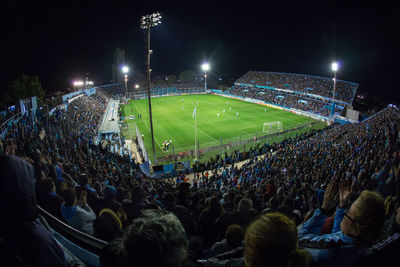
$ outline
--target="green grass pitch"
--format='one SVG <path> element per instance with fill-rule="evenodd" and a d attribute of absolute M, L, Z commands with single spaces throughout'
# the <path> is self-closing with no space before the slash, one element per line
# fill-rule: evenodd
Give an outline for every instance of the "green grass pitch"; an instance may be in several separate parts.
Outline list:
<path fill-rule="evenodd" d="M 285 111 L 260 105 L 214 95 L 182 95 L 178 96 L 173 96 L 154 98 L 151 99 L 152 107 L 154 139 L 157 158 L 172 153 L 171 147 L 166 151 L 161 150 L 161 146 L 164 141 L 172 139 L 175 153 L 183 152 L 193 150 L 195 145 L 195 118 L 193 118 L 193 112 L 196 105 L 196 110 L 197 138 L 201 148 L 221 145 L 221 137 L 224 144 L 241 140 L 251 139 L 255 136 L 261 136 L 267 134 L 262 132 L 264 123 L 268 122 L 281 121 L 283 125 L 284 130 L 311 123 L 315 120 Z M 130 135 L 134 133 L 135 123 L 143 135 L 146 148 L 150 155 L 152 150 L 148 106 L 148 99 L 141 99 L 139 100 L 131 100 L 129 104 L 123 106 L 122 111 L 125 118 L 135 114 L 136 119 L 127 119 Z M 141 119 L 138 119 L 138 114 L 142 115 Z M 125 133 L 129 139 L 133 137 Z"/>

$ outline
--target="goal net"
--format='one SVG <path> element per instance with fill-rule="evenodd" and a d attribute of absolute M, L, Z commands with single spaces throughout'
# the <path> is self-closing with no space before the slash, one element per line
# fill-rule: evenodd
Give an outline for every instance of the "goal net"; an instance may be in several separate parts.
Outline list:
<path fill-rule="evenodd" d="M 281 121 L 276 121 L 274 122 L 268 122 L 263 124 L 263 132 L 267 133 L 269 135 L 278 132 L 282 132 L 283 130 L 283 125 Z"/>

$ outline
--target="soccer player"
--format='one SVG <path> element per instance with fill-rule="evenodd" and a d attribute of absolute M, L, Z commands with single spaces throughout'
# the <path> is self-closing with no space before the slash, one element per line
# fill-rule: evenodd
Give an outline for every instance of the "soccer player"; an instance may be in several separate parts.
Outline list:
<path fill-rule="evenodd" d="M 217 113 L 218 119 L 220 117 L 220 113 Z"/>
<path fill-rule="evenodd" d="M 237 118 L 239 115 L 239 113 L 237 111 L 236 114 Z"/>

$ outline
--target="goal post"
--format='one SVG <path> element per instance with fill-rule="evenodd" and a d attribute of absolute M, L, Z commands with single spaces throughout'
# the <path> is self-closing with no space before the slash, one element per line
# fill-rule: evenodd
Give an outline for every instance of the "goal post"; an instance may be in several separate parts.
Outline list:
<path fill-rule="evenodd" d="M 263 124 L 263 132 L 268 134 L 269 135 L 278 132 L 282 132 L 283 130 L 283 125 L 281 121 L 275 121 L 273 122 L 268 122 Z"/>

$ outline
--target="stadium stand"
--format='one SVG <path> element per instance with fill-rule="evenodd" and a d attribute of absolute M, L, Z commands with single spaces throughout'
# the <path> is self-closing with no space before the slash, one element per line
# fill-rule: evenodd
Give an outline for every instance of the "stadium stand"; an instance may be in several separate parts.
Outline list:
<path fill-rule="evenodd" d="M 259 72 L 249 71 L 236 81 L 235 80 L 234 86 L 229 89 L 227 93 L 240 96 L 247 98 L 257 99 L 268 103 L 288 108 L 292 108 L 301 110 L 325 117 L 329 117 L 333 100 L 335 103 L 335 108 L 334 112 L 340 113 L 346 105 L 351 105 L 355 96 L 359 84 L 337 80 L 336 84 L 335 95 L 333 99 L 333 82 L 331 78 L 326 78 L 307 75 L 267 72 Z"/>
<path fill-rule="evenodd" d="M 134 261 L 123 245 L 130 240 L 138 243 L 130 225 L 147 225 L 157 230 L 168 229 L 167 222 L 160 221 L 153 226 L 143 218 L 145 210 L 150 209 L 173 213 L 178 219 L 186 234 L 187 245 L 184 238 L 180 239 L 182 245 L 170 252 L 177 256 L 174 260 L 181 260 L 181 255 L 187 255 L 185 265 L 196 265 L 210 266 L 217 261 L 209 260 L 217 258 L 220 266 L 237 258 L 237 263 L 246 262 L 246 251 L 252 243 L 246 239 L 241 249 L 231 247 L 229 251 L 207 258 L 214 243 L 223 241 L 228 226 L 234 224 L 246 229 L 258 215 L 278 212 L 291 220 L 299 230 L 299 247 L 280 247 L 276 250 L 279 255 L 293 254 L 296 249 L 306 248 L 304 259 L 311 257 L 316 264 L 323 262 L 318 256 L 325 248 L 324 260 L 341 256 L 334 245 L 343 242 L 358 242 L 358 237 L 368 237 L 368 242 L 350 248 L 351 255 L 378 256 L 384 252 L 393 257 L 393 252 L 375 244 L 377 240 L 399 246 L 384 240 L 396 236 L 395 208 L 385 216 L 384 231 L 380 231 L 381 224 L 377 223 L 374 231 L 379 230 L 380 236 L 375 238 L 375 232 L 361 227 L 370 217 L 356 217 L 355 208 L 363 207 L 367 214 L 371 213 L 369 206 L 360 206 L 358 198 L 364 190 L 375 191 L 383 199 L 393 197 L 394 206 L 399 207 L 400 139 L 400 111 L 392 105 L 366 121 L 356 124 L 335 125 L 274 144 L 263 144 L 246 152 L 221 155 L 195 167 L 198 175 L 191 185 L 181 175 L 176 179 L 152 179 L 145 176 L 134 161 L 127 156 L 113 153 L 96 144 L 97 128 L 107 104 L 107 100 L 103 94 L 97 93 L 90 96 L 83 96 L 71 102 L 65 110 L 57 110 L 48 118 L 41 112 L 24 114 L 7 126 L 2 135 L 1 153 L 17 155 L 33 165 L 37 199 L 43 200 L 48 195 L 59 195 L 53 199 L 59 206 L 66 187 L 87 192 L 87 202 L 96 214 L 93 237 L 73 230 L 63 222 L 63 218 L 53 208 L 53 213 L 45 218 L 57 232 L 78 246 L 72 253 L 88 266 L 96 265 L 96 255 L 104 267 L 111 254 L 115 256 L 115 262 Z M 305 231 L 315 219 L 316 215 L 323 222 L 315 226 L 319 247 L 310 247 Z M 328 197 L 335 199 L 340 194 L 348 210 Z M 232 164 L 248 156 L 249 161 L 238 167 Z M 332 242 L 322 234 L 343 237 Z M 294 84 L 293 80 L 282 80 L 279 84 Z M 351 95 L 343 94 L 342 100 L 351 101 Z M 301 260 L 297 266 L 308 266 L 307 260 Z M 94 261 L 86 259 L 89 252 L 94 254 Z M 351 265 L 362 259 L 354 256 Z M 108 240 L 91 239 L 100 237 Z M 144 238 L 139 233 L 136 238 Z M 166 242 L 172 241 L 166 236 Z M 333 185 L 340 187 L 333 190 Z"/>

